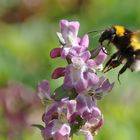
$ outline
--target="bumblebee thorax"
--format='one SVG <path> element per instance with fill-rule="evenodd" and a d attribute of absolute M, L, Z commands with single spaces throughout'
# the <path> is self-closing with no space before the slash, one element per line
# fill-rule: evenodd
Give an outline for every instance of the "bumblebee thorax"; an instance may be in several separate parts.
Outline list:
<path fill-rule="evenodd" d="M 124 26 L 117 25 L 115 26 L 114 27 L 116 32 L 116 36 L 121 37 L 125 35 L 125 31 L 126 31 Z"/>

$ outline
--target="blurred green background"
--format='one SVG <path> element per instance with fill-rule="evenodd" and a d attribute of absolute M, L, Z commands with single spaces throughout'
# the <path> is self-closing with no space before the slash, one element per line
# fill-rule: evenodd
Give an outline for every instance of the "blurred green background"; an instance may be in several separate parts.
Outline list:
<path fill-rule="evenodd" d="M 78 20 L 81 25 L 79 35 L 80 36 L 92 30 L 104 29 L 110 26 L 118 24 L 125 26 L 130 29 L 135 30 L 140 29 L 140 0 L 0 0 L 0 98 L 0 140 L 34 140 L 32 139 L 42 140 L 39 129 L 33 128 L 29 126 L 23 126 L 24 120 L 20 126 L 16 121 L 17 125 L 16 127 L 13 120 L 18 121 L 14 116 L 14 112 L 21 119 L 21 111 L 26 116 L 26 120 L 29 124 L 36 123 L 41 123 L 41 116 L 44 110 L 43 106 L 39 101 L 31 102 L 31 103 L 23 98 L 20 94 L 24 93 L 28 97 L 31 93 L 36 94 L 36 86 L 38 82 L 44 79 L 49 79 L 53 90 L 59 85 L 61 84 L 62 79 L 56 80 L 51 80 L 50 77 L 54 68 L 65 65 L 65 63 L 60 59 L 51 60 L 49 56 L 50 50 L 53 48 L 58 47 L 59 44 L 55 32 L 59 30 L 58 24 L 60 19 Z M 111 71 L 106 74 L 111 81 L 115 81 L 115 86 L 111 92 L 102 100 L 98 102 L 98 105 L 102 111 L 105 121 L 104 125 L 95 138 L 95 140 L 140 140 L 140 114 L 139 110 L 140 104 L 140 73 L 131 73 L 129 70 L 121 76 L 121 86 L 117 80 L 117 74 L 120 67 L 116 69 Z M 98 37 L 93 38 L 94 35 L 90 35 L 90 48 L 96 47 L 98 39 Z M 114 53 L 115 49 L 112 46 L 109 51 Z M 13 110 L 11 111 L 11 105 L 15 104 L 17 102 Z M 81 139 L 75 137 L 75 140 Z M 33 107 L 29 109 L 29 105 Z M 28 108 L 28 112 L 24 110 Z M 21 105 L 23 101 L 25 104 Z M 18 107 L 17 111 L 15 108 Z M 26 105 L 26 101 L 28 105 Z"/>

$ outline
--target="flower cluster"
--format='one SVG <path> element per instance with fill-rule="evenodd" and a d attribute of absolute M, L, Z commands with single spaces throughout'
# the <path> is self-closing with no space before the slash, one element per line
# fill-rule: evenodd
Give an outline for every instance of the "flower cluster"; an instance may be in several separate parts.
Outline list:
<path fill-rule="evenodd" d="M 34 110 L 37 111 L 37 110 L 41 110 L 40 101 L 34 90 L 26 86 L 21 83 L 18 83 L 14 81 L 8 81 L 7 84 L 1 87 L 0 88 L 0 106 L 2 110 L 0 110 L 0 116 L 2 116 L 0 122 L 2 124 L 3 124 L 1 128 L 0 126 L 0 137 L 2 137 L 8 140 L 8 139 L 12 140 L 21 139 L 23 138 L 23 135 L 27 129 L 31 132 L 31 129 L 30 124 L 33 123 L 32 115 L 34 115 L 37 113 L 32 111 Z"/>
<path fill-rule="evenodd" d="M 113 83 L 110 83 L 109 80 L 104 77 L 99 77 L 96 72 L 102 70 L 102 64 L 107 56 L 101 49 L 94 59 L 91 58 L 91 54 L 88 49 L 89 45 L 89 39 L 87 34 L 82 37 L 83 38 L 78 37 L 78 33 L 80 25 L 79 22 L 75 21 L 70 22 L 66 20 L 60 20 L 60 32 L 56 32 L 60 43 L 61 44 L 59 48 L 54 48 L 50 54 L 51 58 L 55 58 L 60 57 L 68 62 L 68 65 L 65 67 L 60 67 L 56 68 L 52 74 L 52 79 L 56 79 L 64 76 L 64 81 L 62 85 L 55 90 L 55 93 L 51 93 L 49 83 L 47 80 L 42 81 L 38 86 L 39 97 L 46 103 L 47 108 L 45 112 L 42 117 L 46 127 L 41 127 L 42 137 L 43 135 L 44 140 L 70 140 L 73 134 L 81 134 L 85 136 L 87 140 L 93 140 L 93 136 L 97 133 L 98 129 L 102 126 L 103 122 L 103 116 L 100 110 L 97 106 L 97 100 L 101 99 L 103 95 L 109 92 L 113 88 Z"/>

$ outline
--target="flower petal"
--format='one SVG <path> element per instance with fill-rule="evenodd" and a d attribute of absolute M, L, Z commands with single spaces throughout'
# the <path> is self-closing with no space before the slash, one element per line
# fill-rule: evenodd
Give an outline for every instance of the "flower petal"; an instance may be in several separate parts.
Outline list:
<path fill-rule="evenodd" d="M 46 80 L 44 80 L 38 84 L 38 94 L 41 100 L 46 99 L 50 99 L 51 101 L 50 87 L 49 82 Z"/>
<path fill-rule="evenodd" d="M 62 31 L 66 29 L 68 25 L 68 21 L 66 20 L 61 20 L 59 24 L 61 32 L 64 32 Z"/>
<path fill-rule="evenodd" d="M 53 58 L 60 57 L 62 49 L 60 48 L 54 48 L 50 53 L 50 57 Z"/>
<path fill-rule="evenodd" d="M 81 53 L 80 56 L 83 60 L 84 61 L 86 61 L 84 62 L 88 61 L 91 56 L 89 51 L 85 51 Z"/>
<path fill-rule="evenodd" d="M 44 128 L 44 130 L 43 128 L 41 132 L 42 134 L 43 139 L 44 137 L 44 140 L 47 140 L 52 137 L 51 133 L 52 131 L 52 127 L 53 129 L 54 123 L 52 122 L 46 125 L 48 126 Z"/>
<path fill-rule="evenodd" d="M 69 125 L 65 124 L 64 124 L 58 129 L 57 129 L 53 136 L 53 140 L 71 140 L 69 139 L 70 131 L 71 129 Z"/>
<path fill-rule="evenodd" d="M 81 129 L 79 132 L 79 134 L 80 134 L 84 135 L 86 140 L 93 140 L 93 137 L 90 131 L 85 130 Z"/>
<path fill-rule="evenodd" d="M 75 87 L 77 93 L 79 93 L 79 94 L 84 92 L 87 88 L 88 87 L 88 83 L 87 80 L 86 80 L 82 78 L 81 79 L 77 81 L 74 87 Z"/>
<path fill-rule="evenodd" d="M 87 34 L 85 35 L 84 35 L 82 39 L 80 41 L 80 43 L 79 43 L 82 49 L 82 51 L 84 51 L 88 48 L 89 44 L 89 38 Z"/>
<path fill-rule="evenodd" d="M 42 119 L 45 123 L 47 125 L 49 122 L 50 124 L 50 121 L 54 120 L 52 119 L 57 119 L 58 117 L 57 111 L 58 105 L 59 104 L 55 104 L 53 105 L 43 114 Z"/>
<path fill-rule="evenodd" d="M 48 81 L 46 80 L 41 81 L 38 85 L 38 92 L 45 92 L 49 94 L 50 94 L 50 86 Z"/>
<path fill-rule="evenodd" d="M 73 88 L 73 84 L 71 78 L 71 74 L 70 76 L 71 71 L 70 68 L 71 70 L 71 65 L 70 65 L 66 67 L 65 72 L 64 80 L 64 84 L 63 84 L 65 89 L 69 89 L 68 90 Z"/>
<path fill-rule="evenodd" d="M 65 68 L 60 67 L 56 69 L 55 69 L 52 74 L 52 79 L 57 79 L 65 75 Z"/>
<path fill-rule="evenodd" d="M 92 68 L 96 67 L 96 63 L 93 59 L 89 59 L 89 61 L 88 59 L 86 63 L 88 67 Z"/>
<path fill-rule="evenodd" d="M 97 65 L 99 65 L 103 63 L 107 57 L 107 56 L 101 49 L 99 53 L 96 57 L 95 60 Z"/>
<path fill-rule="evenodd" d="M 65 135 L 69 135 L 70 134 L 70 130 L 71 130 L 69 125 L 65 124 L 64 123 L 60 129 L 59 128 L 59 133 L 64 136 Z"/>
<path fill-rule="evenodd" d="M 111 91 L 114 85 L 114 83 L 110 83 L 108 79 L 107 78 L 104 82 L 103 80 L 102 86 L 101 84 L 100 88 L 96 89 L 96 91 L 94 92 L 99 93 L 104 92 L 105 93 Z"/>
<path fill-rule="evenodd" d="M 67 115 L 68 119 L 76 110 L 76 100 L 71 100 L 67 103 L 67 107 L 68 111 L 67 113 L 68 117 Z"/>
<path fill-rule="evenodd" d="M 88 81 L 88 86 L 94 88 L 96 88 L 98 86 L 99 78 L 95 73 L 91 72 L 87 72 L 86 74 L 85 72 L 85 77 Z"/>
<path fill-rule="evenodd" d="M 74 34 L 76 37 L 78 34 L 78 33 L 80 25 L 78 21 L 71 21 L 73 22 L 69 22 L 69 28 Z"/>

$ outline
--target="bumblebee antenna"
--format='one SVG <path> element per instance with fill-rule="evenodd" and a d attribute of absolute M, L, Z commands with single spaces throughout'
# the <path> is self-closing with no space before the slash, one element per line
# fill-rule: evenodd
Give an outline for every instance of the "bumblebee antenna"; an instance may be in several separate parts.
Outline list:
<path fill-rule="evenodd" d="M 102 32 L 104 30 L 93 30 L 88 32 L 87 33 L 87 34 L 91 34 L 97 32 Z"/>
<path fill-rule="evenodd" d="M 93 30 L 86 33 L 89 34 L 97 32 L 100 32 L 97 30 Z"/>
<path fill-rule="evenodd" d="M 95 38 L 99 36 L 100 34 L 101 36 L 101 32 L 96 34 L 91 38 Z"/>
<path fill-rule="evenodd" d="M 99 36 L 99 34 L 100 36 L 103 31 L 104 30 L 102 30 L 95 30 L 87 32 L 87 34 L 98 33 L 94 35 L 93 38 L 95 38 Z"/>

